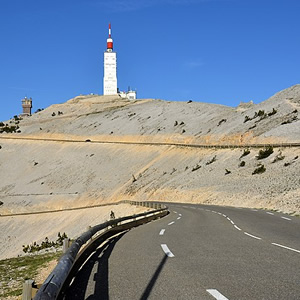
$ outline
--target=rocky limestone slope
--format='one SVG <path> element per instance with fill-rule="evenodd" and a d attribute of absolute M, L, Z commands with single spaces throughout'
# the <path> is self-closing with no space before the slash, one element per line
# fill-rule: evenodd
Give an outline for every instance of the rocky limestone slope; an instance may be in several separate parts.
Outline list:
<path fill-rule="evenodd" d="M 8 139 L 8 137 L 55 138 L 82 141 L 88 140 L 97 141 L 153 142 L 243 145 L 246 144 L 300 142 L 298 111 L 300 106 L 300 84 L 278 93 L 260 104 L 242 104 L 236 108 L 204 103 L 172 102 L 150 99 L 130 101 L 113 96 L 80 96 L 61 104 L 53 105 L 34 115 L 17 122 L 21 132 L 10 134 L 4 133 L 0 134 L 0 162 L 1 172 L 0 179 L 1 214 L 15 212 L 79 206 L 116 201 L 121 199 L 154 200 L 207 203 L 277 209 L 291 213 L 300 213 L 299 148 L 277 148 L 266 158 L 258 160 L 259 149 L 251 148 L 249 154 L 245 155 L 245 149 L 218 149 L 188 148 L 166 145 L 102 144 L 83 142 L 60 142 Z M 258 168 L 260 174 L 254 174 Z"/>

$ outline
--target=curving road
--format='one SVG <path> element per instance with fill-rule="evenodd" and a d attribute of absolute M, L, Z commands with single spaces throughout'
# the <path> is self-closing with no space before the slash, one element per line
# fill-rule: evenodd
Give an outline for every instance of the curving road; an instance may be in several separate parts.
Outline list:
<path fill-rule="evenodd" d="M 182 299 L 255 300 L 274 300 L 278 299 L 291 300 L 300 299 L 300 218 L 267 211 L 241 208 L 180 204 L 169 204 L 171 213 L 166 217 L 135 229 L 111 239 L 105 246 L 99 247 L 80 270 L 69 288 L 65 299 Z"/>

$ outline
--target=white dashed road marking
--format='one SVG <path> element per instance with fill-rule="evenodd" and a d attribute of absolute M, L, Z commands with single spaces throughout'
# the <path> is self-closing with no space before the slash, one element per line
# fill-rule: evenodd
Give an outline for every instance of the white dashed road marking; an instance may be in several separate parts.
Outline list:
<path fill-rule="evenodd" d="M 219 300 L 230 300 L 224 296 L 219 292 L 215 289 L 207 289 L 206 291 L 216 299 Z"/>
<path fill-rule="evenodd" d="M 159 234 L 159 235 L 163 235 L 165 233 L 165 229 L 162 229 Z"/>
<path fill-rule="evenodd" d="M 171 222 L 168 224 L 169 226 L 175 223 L 174 221 L 172 222 Z"/>
<path fill-rule="evenodd" d="M 217 299 L 219 300 L 228 299 L 222 295 L 216 290 L 210 289 L 212 290 L 207 290 L 209 293 Z M 240 228 L 226 215 L 219 212 L 213 211 L 213 210 L 211 211 L 207 209 L 205 209 L 206 211 L 216 213 L 223 216 L 224 217 L 229 221 L 230 221 L 234 228 L 240 231 L 241 231 L 241 228 Z M 285 249 L 299 253 L 300 253 L 300 250 L 299 250 L 282 245 L 274 243 L 271 243 L 271 244 Z M 262 238 L 255 236 L 246 232 L 243 233 L 248 236 L 258 240 L 262 240 Z M 293 220 L 292 219 L 285 217 L 281 216 L 282 219 L 289 221 Z M 266 214 L 273 215 L 275 214 L 271 212 L 266 212 Z M 259 210 L 253 209 L 250 210 L 254 211 L 258 211 Z M 219 297 L 221 298 L 218 298 Z"/>
<path fill-rule="evenodd" d="M 238 230 L 241 231 L 241 229 L 236 225 L 233 226 Z"/>
<path fill-rule="evenodd" d="M 182 217 L 178 217 L 177 220 L 180 220 L 181 218 Z"/>
<path fill-rule="evenodd" d="M 281 217 L 281 218 L 286 220 L 291 221 L 291 219 L 286 217 Z"/>
<path fill-rule="evenodd" d="M 166 244 L 161 244 L 161 246 L 163 250 L 168 257 L 174 257 L 174 255 L 169 249 Z"/>
<path fill-rule="evenodd" d="M 244 234 L 251 237 L 256 239 L 261 240 L 261 238 L 250 234 L 246 232 L 244 232 Z"/>
<path fill-rule="evenodd" d="M 297 250 L 286 246 L 274 243 L 271 244 L 282 248 L 284 248 L 295 252 L 300 253 L 300 250 Z"/>

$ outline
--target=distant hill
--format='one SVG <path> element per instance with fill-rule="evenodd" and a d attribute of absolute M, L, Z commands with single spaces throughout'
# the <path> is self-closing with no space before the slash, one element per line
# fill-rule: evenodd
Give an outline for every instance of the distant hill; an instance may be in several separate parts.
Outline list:
<path fill-rule="evenodd" d="M 79 96 L 64 103 L 51 106 L 22 120 L 11 120 L 7 122 L 8 126 L 18 126 L 19 133 L 0 133 L 0 196 L 3 203 L 0 207 L 0 214 L 15 212 L 79 206 L 116 201 L 122 199 L 153 200 L 206 203 L 276 209 L 292 213 L 300 213 L 299 148 L 280 148 L 269 149 L 270 155 L 262 159 L 256 159 L 262 149 L 248 148 L 227 149 L 183 147 L 169 144 L 234 145 L 300 143 L 300 85 L 296 85 L 278 93 L 269 99 L 259 104 L 243 103 L 236 108 L 221 105 L 193 102 L 173 102 L 154 99 L 143 99 L 131 101 L 112 96 L 99 96 L 95 95 Z M 62 141 L 38 140 L 33 139 L 59 139 Z M 162 145 L 150 145 L 154 142 Z M 93 143 L 97 141 L 110 143 Z"/>

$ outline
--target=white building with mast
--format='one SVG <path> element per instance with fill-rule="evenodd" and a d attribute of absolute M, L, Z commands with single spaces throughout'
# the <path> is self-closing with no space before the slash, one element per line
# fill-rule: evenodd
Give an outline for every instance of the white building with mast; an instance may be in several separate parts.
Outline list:
<path fill-rule="evenodd" d="M 137 99 L 136 98 L 136 91 L 130 90 L 126 92 L 119 92 L 117 84 L 117 61 L 116 52 L 113 51 L 113 40 L 111 36 L 111 24 L 109 24 L 109 36 L 107 40 L 107 48 L 105 52 L 104 53 L 104 67 L 103 90 L 103 95 L 117 95 L 117 94 L 122 98 L 127 98 L 131 100 Z"/>
<path fill-rule="evenodd" d="M 106 95 L 114 95 L 118 94 L 117 83 L 117 63 L 116 52 L 113 52 L 113 41 L 111 37 L 111 24 L 109 24 L 109 37 L 107 40 L 107 49 L 104 53 L 104 68 L 103 89 L 103 94 Z"/>

